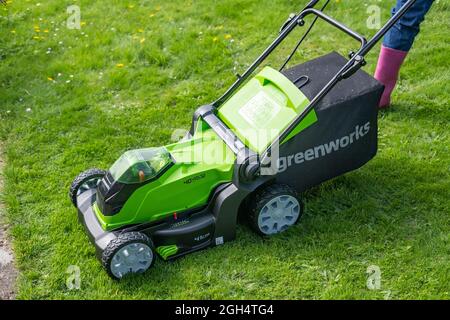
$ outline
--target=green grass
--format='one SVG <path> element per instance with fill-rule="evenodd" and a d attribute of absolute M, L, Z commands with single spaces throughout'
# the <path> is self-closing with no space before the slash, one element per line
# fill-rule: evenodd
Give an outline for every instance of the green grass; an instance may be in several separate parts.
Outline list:
<path fill-rule="evenodd" d="M 313 299 L 417 299 L 450 298 L 450 125 L 450 81 L 448 36 L 450 32 L 450 5 L 437 0 L 404 67 L 391 109 L 380 114 L 380 147 L 378 156 L 363 168 L 324 184 L 306 193 L 306 215 L 299 225 L 282 235 L 266 240 L 254 235 L 246 226 L 239 226 L 237 240 L 224 246 L 196 253 L 170 263 L 159 261 L 146 275 L 116 282 L 109 279 L 96 258 L 66 193 L 74 176 L 90 167 L 107 168 L 126 149 L 160 145 L 169 142 L 173 129 L 188 128 L 195 107 L 216 99 L 233 80 L 234 67 L 241 72 L 269 43 L 288 14 L 298 9 L 304 1 L 274 0 L 180 1 L 43 1 L 13 1 L 5 8 L 0 6 L 0 126 L 0 138 L 4 141 L 7 164 L 5 171 L 6 187 L 4 196 L 20 272 L 18 297 L 23 299 L 126 298 L 159 299 L 196 298 Z M 335 48 L 344 53 L 356 45 L 321 23 L 296 58 L 298 62 L 326 53 Z M 366 6 L 348 1 L 333 1 L 328 12 L 364 34 L 374 34 L 366 26 Z M 80 31 L 65 28 L 66 7 L 73 3 L 80 5 L 83 25 Z M 81 268 L 81 290 L 66 289 L 66 270 L 70 264 Z M 382 274 L 381 290 L 367 290 L 367 268 L 371 265 L 380 266 Z M 383 19 L 387 18 L 393 1 L 371 1 L 382 6 Z M 373 73 L 378 47 L 368 57 L 367 71 Z M 289 46 L 284 46 L 270 62 L 278 62 L 288 53 Z"/>

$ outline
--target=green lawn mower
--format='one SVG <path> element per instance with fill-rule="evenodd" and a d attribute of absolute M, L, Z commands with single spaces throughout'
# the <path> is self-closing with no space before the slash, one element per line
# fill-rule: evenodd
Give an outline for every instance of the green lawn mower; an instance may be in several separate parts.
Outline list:
<path fill-rule="evenodd" d="M 365 65 L 364 57 L 416 0 L 409 0 L 370 41 L 324 13 L 328 0 L 320 10 L 315 8 L 319 0 L 309 2 L 301 12 L 291 16 L 283 25 L 277 38 L 234 84 L 214 103 L 200 107 L 195 112 L 189 134 L 179 142 L 162 147 L 128 151 L 119 158 L 109 170 L 90 169 L 77 176 L 70 187 L 70 197 L 106 271 L 112 278 L 119 279 L 128 274 L 144 272 L 151 267 L 157 255 L 165 260 L 173 259 L 198 250 L 219 245 L 235 239 L 238 212 L 244 215 L 253 229 L 262 236 L 275 235 L 298 223 L 303 211 L 300 193 L 311 187 L 360 167 L 376 155 L 377 149 L 377 124 L 378 104 L 384 87 L 360 68 Z M 318 19 L 325 21 L 361 43 L 358 51 L 350 53 L 348 59 L 334 52 L 291 68 L 287 65 Z M 304 26 L 309 15 L 315 18 L 279 71 L 267 66 L 254 76 L 255 70 L 295 28 Z"/>

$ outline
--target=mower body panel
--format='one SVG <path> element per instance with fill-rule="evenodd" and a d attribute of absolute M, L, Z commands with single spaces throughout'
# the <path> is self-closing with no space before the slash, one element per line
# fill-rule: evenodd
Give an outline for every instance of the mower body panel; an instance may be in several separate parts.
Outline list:
<path fill-rule="evenodd" d="M 173 164 L 158 178 L 135 186 L 133 192 L 129 195 L 124 204 L 116 214 L 110 215 L 103 214 L 101 210 L 104 206 L 94 204 L 94 210 L 104 230 L 113 230 L 128 225 L 157 221 L 173 214 L 205 206 L 213 190 L 221 184 L 231 181 L 235 160 L 235 156 L 212 130 L 200 122 L 194 135 L 191 139 L 179 142 L 165 147 L 173 159 Z M 125 189 L 124 187 L 113 196 L 119 197 Z M 102 197 L 98 197 L 98 201 L 106 201 Z"/>
<path fill-rule="evenodd" d="M 92 189 L 83 193 L 77 197 L 78 220 L 84 227 L 89 239 L 94 245 L 96 249 L 96 253 L 97 257 L 101 258 L 101 254 L 111 240 L 112 240 L 116 237 L 114 233 L 105 231 L 96 215 L 94 211 L 94 206 L 96 199 L 97 194 L 96 189 Z"/>
<path fill-rule="evenodd" d="M 246 196 L 250 193 L 249 189 L 236 187 L 233 183 L 227 183 L 219 186 L 212 194 L 211 198 L 206 206 L 197 210 L 185 211 L 176 216 L 170 215 L 157 221 L 129 225 L 110 231 L 104 229 L 94 209 L 97 198 L 97 189 L 90 189 L 77 197 L 78 218 L 90 240 L 96 248 L 96 255 L 100 260 L 107 245 L 121 233 L 132 231 L 142 232 L 152 239 L 156 251 L 164 260 L 177 258 L 191 252 L 214 246 L 221 245 L 226 242 L 234 240 L 236 236 L 237 216 L 239 207 Z"/>
<path fill-rule="evenodd" d="M 281 73 L 269 67 L 266 67 L 246 84 L 237 92 L 222 106 L 218 109 L 218 116 L 241 140 L 248 148 L 259 154 L 263 152 L 274 140 L 306 107 L 309 103 L 308 98 L 287 78 Z M 300 128 L 304 129 L 317 121 L 314 110 L 302 122 Z"/>

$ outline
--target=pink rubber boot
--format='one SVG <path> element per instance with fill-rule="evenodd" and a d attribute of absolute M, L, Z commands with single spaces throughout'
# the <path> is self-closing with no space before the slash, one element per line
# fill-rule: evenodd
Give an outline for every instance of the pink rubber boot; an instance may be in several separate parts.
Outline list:
<path fill-rule="evenodd" d="M 375 74 L 375 78 L 380 82 L 385 85 L 385 89 L 381 98 L 379 106 L 381 108 L 387 108 L 390 104 L 391 96 L 393 89 L 394 89 L 398 79 L 400 68 L 407 55 L 408 52 L 403 51 L 389 48 L 382 46 L 381 49 Z"/>

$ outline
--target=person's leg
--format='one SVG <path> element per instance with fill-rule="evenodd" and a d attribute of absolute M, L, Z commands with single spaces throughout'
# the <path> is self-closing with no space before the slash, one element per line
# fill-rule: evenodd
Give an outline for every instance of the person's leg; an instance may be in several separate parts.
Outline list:
<path fill-rule="evenodd" d="M 426 13 L 428 12 L 434 0 L 418 0 L 391 29 L 384 38 L 375 74 L 376 79 L 385 85 L 385 90 L 380 102 L 380 109 L 390 105 L 390 97 L 398 79 L 399 71 L 402 64 L 413 44 L 416 37 L 420 30 L 420 24 L 424 21 Z M 391 10 L 394 15 L 408 0 L 398 0 L 396 6 Z"/>

